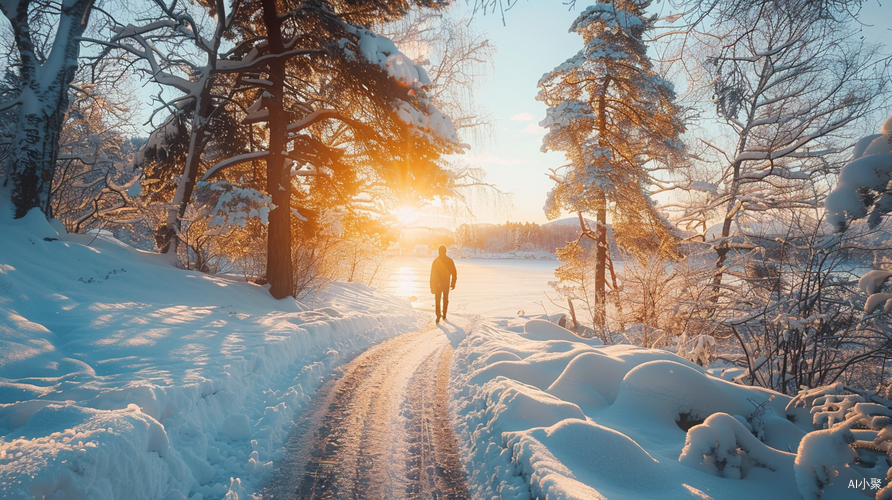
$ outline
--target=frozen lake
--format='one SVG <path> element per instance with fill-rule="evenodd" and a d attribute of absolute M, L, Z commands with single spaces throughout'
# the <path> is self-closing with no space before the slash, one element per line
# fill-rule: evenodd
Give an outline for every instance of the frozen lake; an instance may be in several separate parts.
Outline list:
<path fill-rule="evenodd" d="M 449 313 L 463 314 L 468 313 L 494 317 L 501 316 L 515 317 L 521 309 L 527 314 L 541 314 L 545 312 L 541 304 L 552 314 L 559 310 L 545 296 L 546 291 L 552 298 L 557 296 L 547 282 L 555 280 L 554 270 L 560 262 L 552 260 L 469 259 L 455 259 L 458 276 L 456 289 L 450 292 Z M 385 264 L 389 275 L 385 287 L 386 292 L 405 298 L 416 297 L 412 302 L 416 309 L 433 312 L 434 302 L 429 287 L 430 268 L 434 258 L 405 256 L 391 259 Z"/>

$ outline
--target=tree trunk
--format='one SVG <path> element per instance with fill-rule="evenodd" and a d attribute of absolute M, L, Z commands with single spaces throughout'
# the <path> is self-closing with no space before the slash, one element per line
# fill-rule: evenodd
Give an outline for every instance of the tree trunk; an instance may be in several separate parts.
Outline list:
<path fill-rule="evenodd" d="M 715 311 L 715 305 L 719 300 L 724 271 L 724 267 L 730 248 L 730 244 L 729 239 L 733 220 L 736 215 L 739 208 L 737 199 L 740 189 L 741 161 L 735 161 L 732 165 L 732 169 L 733 175 L 731 189 L 729 195 L 730 198 L 723 223 L 721 236 L 722 240 L 715 248 L 717 254 L 716 269 L 713 281 L 713 294 L 712 298 L 713 306 L 709 312 L 711 316 Z M 739 142 L 738 151 L 742 151 L 746 143 L 746 136 L 743 136 Z"/>
<path fill-rule="evenodd" d="M 596 322 L 595 327 L 603 331 L 606 324 L 606 277 L 607 255 L 608 246 L 607 239 L 606 210 L 607 206 L 606 193 L 603 193 L 597 203 L 596 259 L 595 289 L 596 295 Z M 611 80 L 609 76 L 604 81 L 602 90 L 598 97 L 598 133 L 601 138 L 608 137 L 606 109 L 606 96 Z"/>
<path fill-rule="evenodd" d="M 597 226 L 595 233 L 594 239 L 596 246 L 595 277 L 595 300 L 594 327 L 602 330 L 605 325 L 606 311 L 606 281 L 607 259 L 606 212 L 606 199 L 601 199 L 601 207 L 596 210 L 597 218 Z M 582 232 L 590 237 L 591 233 L 587 227 L 585 221 L 581 212 L 577 212 Z M 603 331 L 598 333 L 603 335 Z"/>
<path fill-rule="evenodd" d="M 48 218 L 52 217 L 50 199 L 58 148 L 59 136 L 68 108 L 68 89 L 75 75 L 79 54 L 79 39 L 87 24 L 92 5 L 91 0 L 62 1 L 59 21 L 49 56 L 42 65 L 34 56 L 36 52 L 31 34 L 28 16 L 30 2 L 21 0 L 17 2 L 0 2 L 0 9 L 10 22 L 20 59 L 23 84 L 17 118 L 17 127 L 7 165 L 7 177 L 4 184 L 12 183 L 12 200 L 15 207 L 15 218 L 21 218 L 34 208 L 40 208 Z"/>
<path fill-rule="evenodd" d="M 38 106 L 45 109 L 39 109 L 19 112 L 18 125 L 13 143 L 13 150 L 8 160 L 7 170 L 8 174 L 7 182 L 12 181 L 12 200 L 15 207 L 15 218 L 24 217 L 32 208 L 39 208 L 48 218 L 52 217 L 50 202 L 50 195 L 58 149 L 58 141 L 64 115 L 64 109 L 46 109 L 49 106 Z"/>
<path fill-rule="evenodd" d="M 202 155 L 209 138 L 205 132 L 209 124 L 209 118 L 213 108 L 211 92 L 213 84 L 211 73 L 215 59 L 209 56 L 209 64 L 205 71 L 205 83 L 200 93 L 197 97 L 196 108 L 193 115 L 188 153 L 185 167 L 170 207 L 168 213 L 166 224 L 159 232 L 167 239 L 160 245 L 160 252 L 166 254 L 173 265 L 179 264 L 177 251 L 181 229 L 181 221 L 191 200 L 197 182 Z"/>
<path fill-rule="evenodd" d="M 573 329 L 574 333 L 578 334 L 578 322 L 576 317 L 575 310 L 574 306 L 570 297 L 568 297 L 567 300 L 569 308 L 573 322 Z"/>
<path fill-rule="evenodd" d="M 606 273 L 608 245 L 607 240 L 606 207 L 606 199 L 601 199 L 597 214 L 596 265 L 595 282 L 595 286 L 597 305 L 597 322 L 596 327 L 603 329 L 606 323 Z"/>
<path fill-rule="evenodd" d="M 269 154 L 266 160 L 267 170 L 267 192 L 271 197 L 274 207 L 269 214 L 267 266 L 267 278 L 271 286 L 270 293 L 275 299 L 281 299 L 294 294 L 293 279 L 290 216 L 291 181 L 285 170 L 286 126 L 288 122 L 284 107 L 284 90 L 285 68 L 284 62 L 281 58 L 272 60 L 269 64 L 269 79 L 273 84 L 268 90 L 274 98 L 268 100 L 269 120 Z M 263 20 L 266 28 L 270 54 L 280 54 L 285 52 L 281 29 L 281 21 L 277 13 L 275 0 L 262 0 Z"/>
<path fill-rule="evenodd" d="M 202 87 L 198 95 L 192 120 L 190 142 L 186 165 L 169 211 L 166 226 L 161 230 L 167 241 L 161 249 L 162 253 L 166 253 L 174 264 L 178 264 L 177 251 L 178 240 L 181 230 L 181 221 L 190 202 L 198 177 L 202 156 L 210 137 L 206 132 L 210 124 L 211 115 L 215 110 L 212 99 L 212 93 L 219 48 L 226 25 L 223 2 L 217 0 L 217 23 L 213 40 L 207 53 L 206 64 L 200 79 Z"/>

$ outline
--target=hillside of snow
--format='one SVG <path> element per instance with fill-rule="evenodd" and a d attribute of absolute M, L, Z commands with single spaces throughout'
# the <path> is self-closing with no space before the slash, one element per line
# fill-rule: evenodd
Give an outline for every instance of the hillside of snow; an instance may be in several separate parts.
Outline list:
<path fill-rule="evenodd" d="M 414 328 L 420 318 L 409 303 L 355 284 L 336 284 L 310 308 L 293 300 L 275 301 L 262 286 L 172 268 L 162 256 L 135 250 L 105 235 L 69 235 L 51 224 L 36 210 L 20 220 L 12 220 L 10 206 L 0 206 L 0 414 L 0 498 L 168 499 L 248 498 L 260 485 L 286 438 L 296 412 L 305 407 L 324 377 L 346 359 L 376 342 Z"/>

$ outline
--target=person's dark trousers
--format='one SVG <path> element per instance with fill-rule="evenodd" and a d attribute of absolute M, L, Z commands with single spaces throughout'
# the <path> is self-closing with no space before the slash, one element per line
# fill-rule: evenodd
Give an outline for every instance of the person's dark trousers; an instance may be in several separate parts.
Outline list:
<path fill-rule="evenodd" d="M 443 288 L 445 289 L 438 290 L 435 294 L 435 308 L 437 318 L 445 317 L 448 309 L 448 304 L 449 288 Z M 441 295 L 442 297 L 442 315 L 441 312 Z"/>

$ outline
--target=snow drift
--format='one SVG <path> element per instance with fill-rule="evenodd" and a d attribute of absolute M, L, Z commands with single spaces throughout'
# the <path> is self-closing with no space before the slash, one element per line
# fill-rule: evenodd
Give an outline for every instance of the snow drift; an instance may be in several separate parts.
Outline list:
<path fill-rule="evenodd" d="M 707 370 L 669 352 L 621 345 L 603 346 L 596 340 L 583 340 L 547 321 L 509 322 L 504 329 L 485 322 L 476 323 L 456 350 L 451 376 L 452 414 L 458 432 L 473 498 L 538 498 L 581 499 L 620 498 L 715 499 L 792 498 L 860 498 L 877 492 L 850 488 L 850 484 L 868 485 L 871 477 L 884 478 L 884 470 L 854 467 L 854 455 L 839 431 L 815 431 L 809 410 L 789 405 L 791 398 L 763 389 L 737 385 L 710 374 Z"/>

